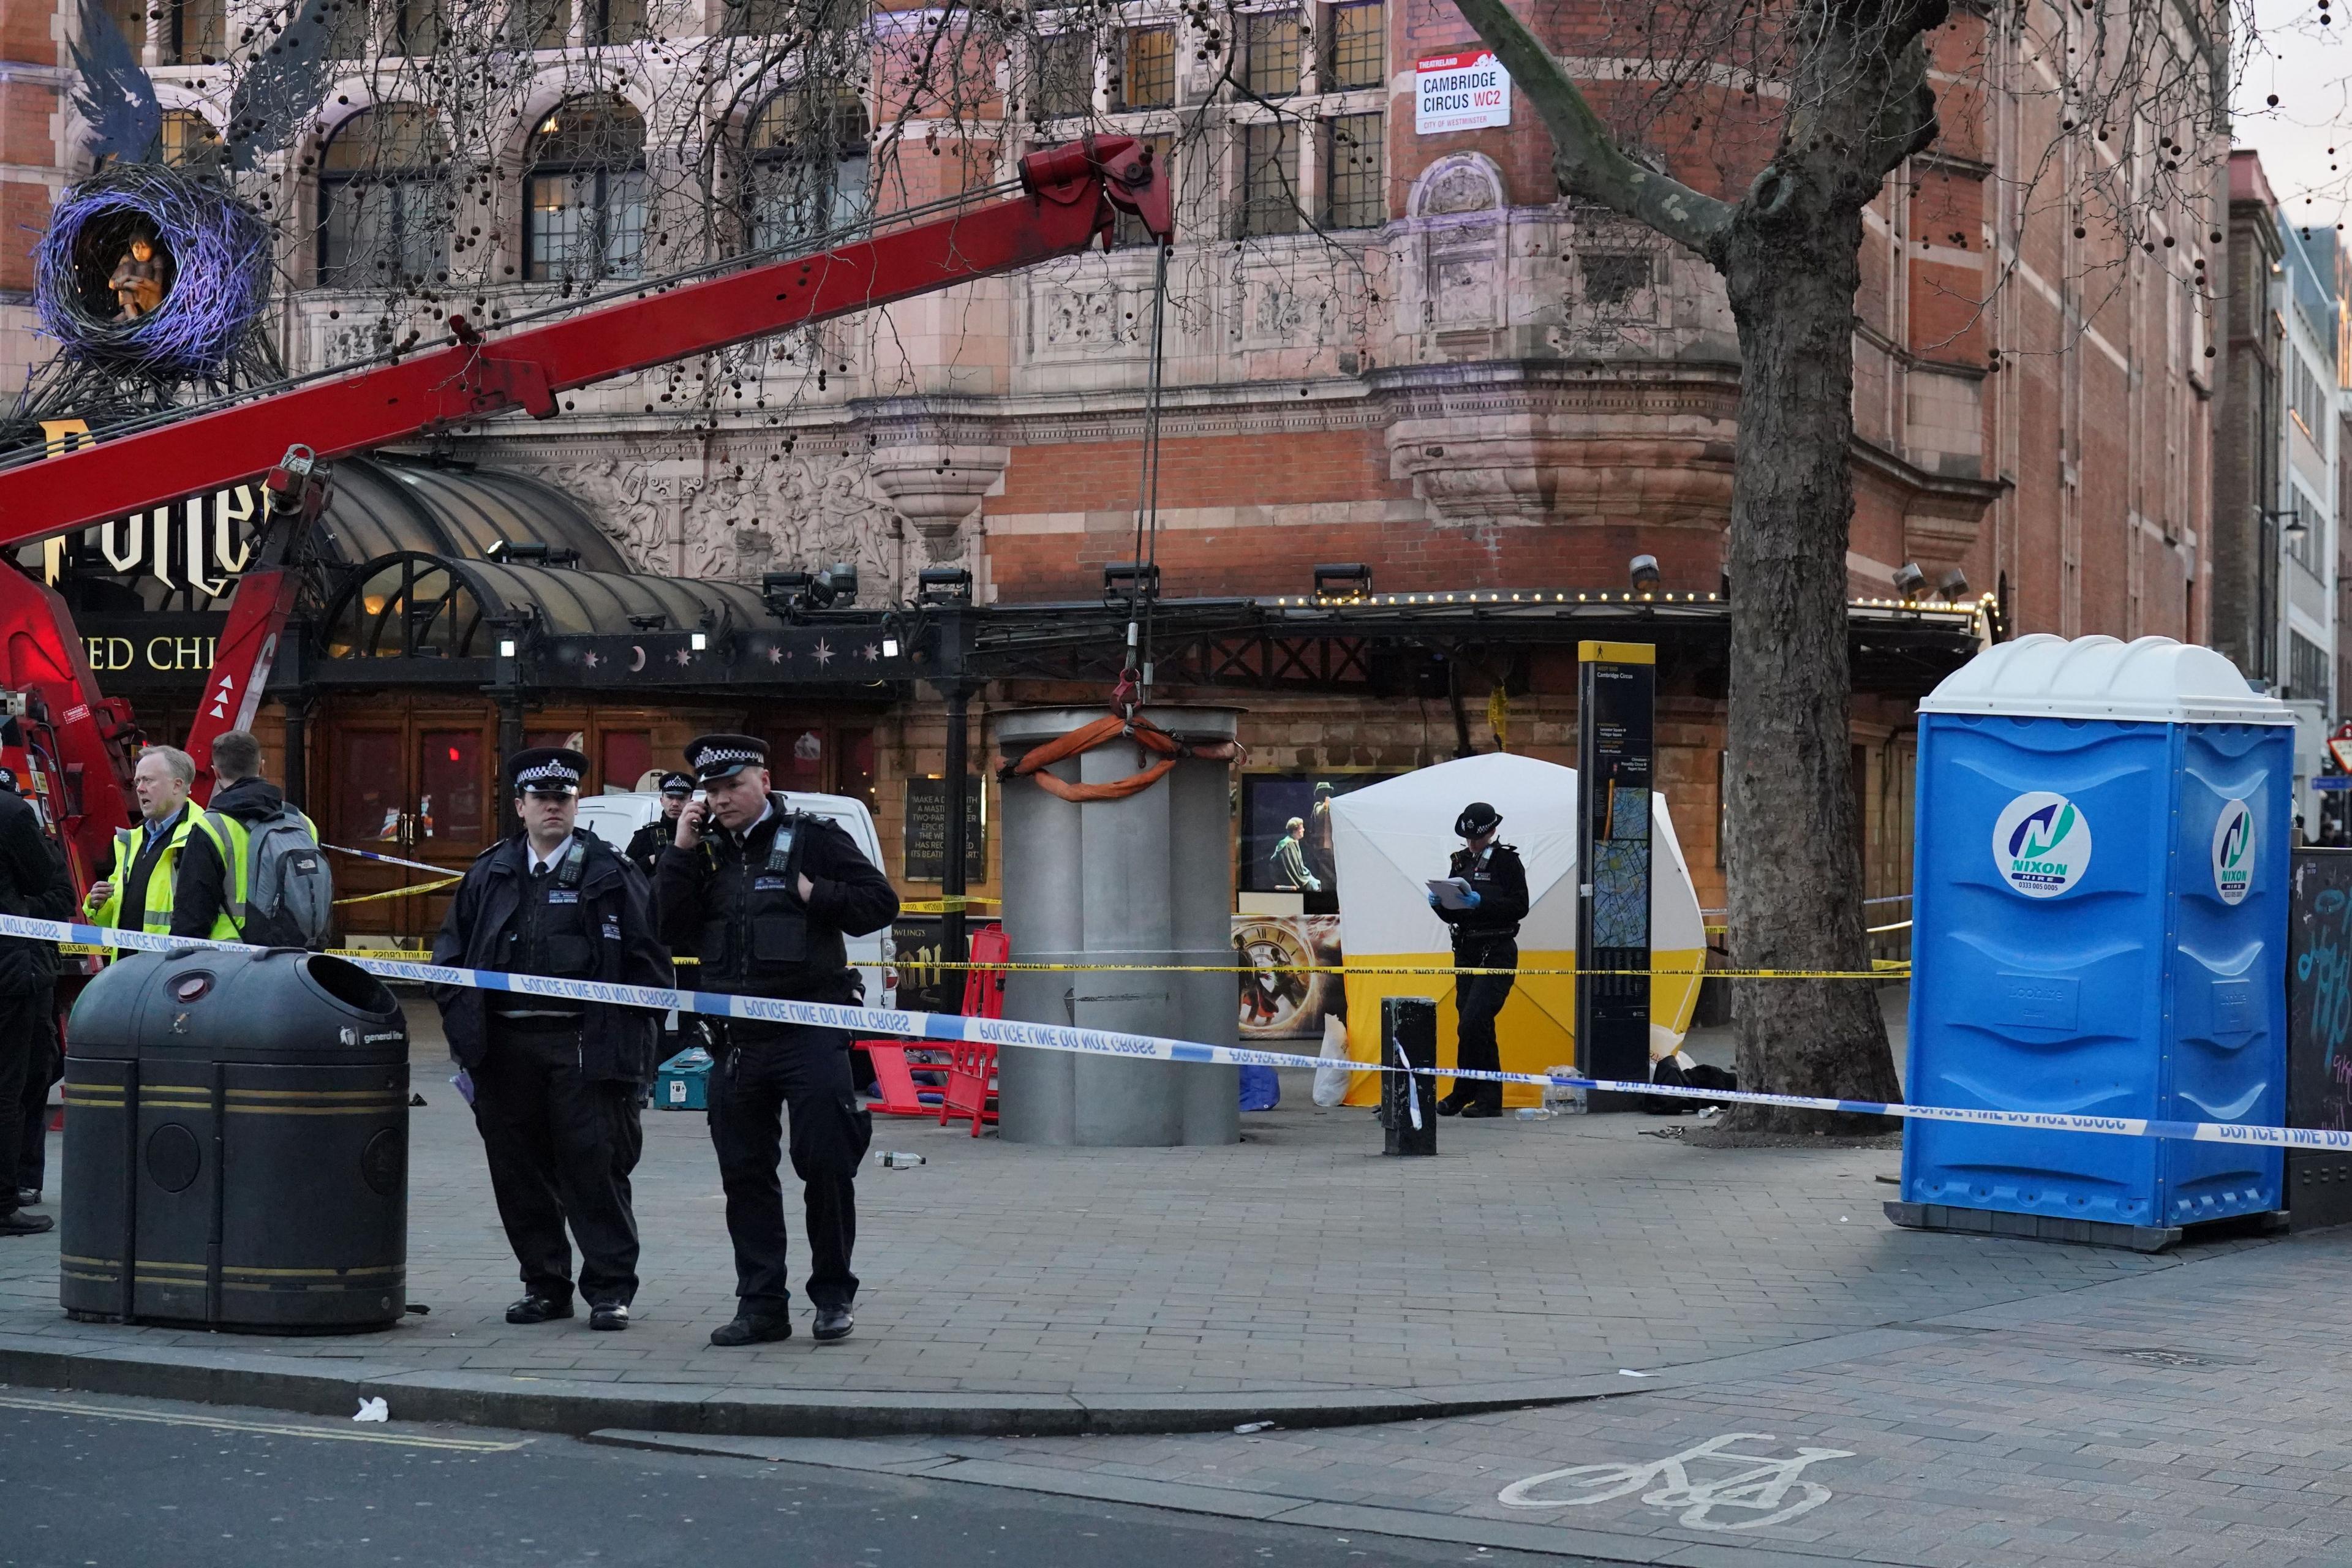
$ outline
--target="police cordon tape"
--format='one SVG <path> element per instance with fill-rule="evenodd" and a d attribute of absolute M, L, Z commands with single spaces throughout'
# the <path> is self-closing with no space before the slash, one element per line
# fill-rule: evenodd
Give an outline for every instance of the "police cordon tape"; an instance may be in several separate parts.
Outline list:
<path fill-rule="evenodd" d="M 356 965 L 382 978 L 423 984 L 443 984 L 757 1022 L 803 1026 L 859 1034 L 964 1042 L 1129 1059 L 1314 1069 L 1338 1065 L 1350 1072 L 1406 1071 L 1382 1063 L 1345 1061 L 1074 1026 L 574 981 L 383 959 L 357 959 Z M 1412 1079 L 1445 1078 L 1557 1088 L 2042 1131 L 2322 1150 L 2352 1150 L 2352 1131 L 1889 1103 L 1512 1072 L 1455 1071 L 1429 1068 L 1411 1069 Z M 184 939 L 0 914 L 0 936 L 165 952 L 199 949 L 237 952 L 268 951 L 251 944 Z"/>
<path fill-rule="evenodd" d="M 449 875 L 450 868 L 392 856 L 374 851 L 360 849 L 322 843 L 320 847 L 325 850 L 374 862 L 431 872 L 440 875 Z"/>

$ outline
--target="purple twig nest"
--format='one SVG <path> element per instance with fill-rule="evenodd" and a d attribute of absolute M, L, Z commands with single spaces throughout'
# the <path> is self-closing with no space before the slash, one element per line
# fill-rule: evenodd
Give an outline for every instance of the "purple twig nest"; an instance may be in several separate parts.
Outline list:
<path fill-rule="evenodd" d="M 262 218 L 219 184 L 159 164 L 116 164 L 69 188 L 54 209 L 51 225 L 36 247 L 37 306 L 42 327 L 77 358 L 119 371 L 168 380 L 219 375 L 268 304 L 272 269 L 271 233 Z M 161 297 L 145 314 L 123 319 L 123 290 L 138 298 L 143 278 L 147 298 Z M 133 266 L 133 241 L 145 237 L 150 258 Z"/>

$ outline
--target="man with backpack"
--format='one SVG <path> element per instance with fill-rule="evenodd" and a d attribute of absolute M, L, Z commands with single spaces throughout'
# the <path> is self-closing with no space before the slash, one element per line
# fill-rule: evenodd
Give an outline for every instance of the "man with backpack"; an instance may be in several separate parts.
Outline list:
<path fill-rule="evenodd" d="M 286 803 L 281 790 L 260 777 L 261 747 L 251 732 L 231 730 L 217 735 L 211 749 L 215 788 L 182 857 L 169 931 L 174 936 L 215 937 L 224 925 L 232 939 L 266 946 L 318 946 L 326 939 L 331 918 L 331 878 L 310 819 Z"/>

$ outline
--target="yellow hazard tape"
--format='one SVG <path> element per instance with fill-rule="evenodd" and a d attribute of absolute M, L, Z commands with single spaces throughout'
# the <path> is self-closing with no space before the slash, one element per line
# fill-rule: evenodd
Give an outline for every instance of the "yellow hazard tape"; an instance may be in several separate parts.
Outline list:
<path fill-rule="evenodd" d="M 1649 970 L 1561 968 L 1505 968 L 1473 966 L 1411 966 L 1346 963 L 1337 965 L 1234 964 L 1230 965 L 1076 964 L 1005 962 L 980 963 L 926 960 L 899 965 L 908 969 L 969 970 L 1033 973 L 1213 973 L 1246 977 L 1261 973 L 1423 976 L 1505 975 L 1533 977 L 1648 975 L 1654 978 L 1814 980 L 1887 980 L 1906 977 L 1911 970 L 1908 962 L 1877 960 L 1868 972 L 1720 968 L 1653 968 Z"/>
<path fill-rule="evenodd" d="M 1166 965 L 943 962 L 896 962 L 892 966 L 904 972 L 985 970 L 997 972 L 1073 973 L 1213 973 L 1246 978 L 1261 973 L 1439 976 L 1507 974 L 1521 977 L 1642 974 L 1662 979 L 1891 980 L 1908 977 L 1911 965 L 1900 961 L 1878 960 L 1871 972 L 1707 969 L 1596 970 L 1548 968 L 1506 969 L 1468 966 L 1409 966 L 1349 963 L 1339 965 Z M 417 949 L 325 949 L 333 955 L 361 957 L 418 956 Z M 698 958 L 680 954 L 672 961 L 678 966 L 698 966 Z"/>
<path fill-rule="evenodd" d="M 335 900 L 334 903 L 337 907 L 434 893 L 462 881 L 463 875 L 454 875 L 435 882 L 391 889 L 385 891 Z"/>

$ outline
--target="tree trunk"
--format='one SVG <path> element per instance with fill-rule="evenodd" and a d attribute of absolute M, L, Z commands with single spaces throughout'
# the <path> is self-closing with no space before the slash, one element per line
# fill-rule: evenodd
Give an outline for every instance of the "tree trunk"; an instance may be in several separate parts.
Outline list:
<path fill-rule="evenodd" d="M 1938 131 L 1924 33 L 1946 21 L 1949 0 L 1796 0 L 1788 19 L 1797 51 L 1785 88 L 1789 108 L 1773 159 L 1736 203 L 1700 193 L 1619 149 L 1573 79 L 1503 0 L 1454 0 L 1538 107 L 1554 141 L 1560 188 L 1608 205 L 1706 258 L 1724 277 L 1740 337 L 1742 376 L 1729 536 L 1731 677 L 1726 776 L 1731 952 L 1741 968 L 1867 975 L 1868 964 L 1850 757 L 1850 679 L 1844 566 L 1852 511 L 1853 349 L 1864 208 L 1904 160 L 1932 143 Z M 1882 1102 L 1900 1099 L 1885 1031 L 1870 979 L 1764 980 L 1735 982 L 1738 1079 L 1742 1089 Z M 1727 1119 L 1734 1131 L 1877 1131 L 1885 1120 L 1741 1106 Z"/>
<path fill-rule="evenodd" d="M 1860 210 L 1796 174 L 1769 170 L 1735 218 L 1720 260 L 1740 338 L 1742 375 L 1730 535 L 1730 680 L 1727 768 L 1730 951 L 1739 967 L 1849 973 L 1869 969 L 1861 903 L 1856 801 L 1851 785 L 1845 557 L 1853 503 L 1851 468 L 1853 304 L 1859 286 Z M 1739 1087 L 1889 1102 L 1901 1098 L 1874 984 L 1866 981 L 1756 979 L 1734 983 Z M 1731 1114 L 1735 1131 L 1873 1131 L 1883 1122 L 1749 1105 Z"/>

